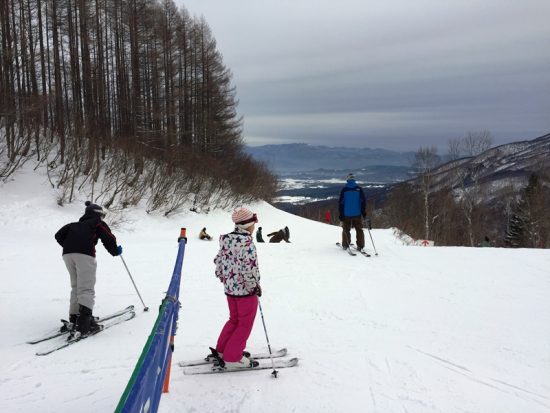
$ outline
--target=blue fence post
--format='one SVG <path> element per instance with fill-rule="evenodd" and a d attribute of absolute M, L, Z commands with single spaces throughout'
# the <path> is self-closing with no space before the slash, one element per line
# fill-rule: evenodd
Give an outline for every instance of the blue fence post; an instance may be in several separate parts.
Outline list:
<path fill-rule="evenodd" d="M 179 310 L 179 295 L 181 276 L 181 271 L 177 282 L 171 281 L 169 290 L 167 296 L 172 295 L 172 297 L 175 297 L 174 303 L 174 307 L 172 325 L 170 336 L 170 352 L 169 357 L 167 361 L 167 369 L 163 386 L 162 393 L 169 393 L 169 386 L 171 370 L 171 366 L 172 354 L 174 350 L 174 337 L 176 333 L 177 325 L 177 321 Z M 182 243 L 183 240 L 184 249 L 187 242 L 186 232 L 186 228 L 180 228 L 180 235 L 178 239 L 178 243 Z M 182 261 L 183 259 L 183 253 L 182 255 Z"/>
<path fill-rule="evenodd" d="M 162 393 L 168 391 L 172 353 L 174 349 L 174 338 L 177 327 L 178 312 L 180 307 L 179 296 L 183 259 L 187 240 L 185 228 L 181 228 L 180 236 L 178 240 L 178 253 L 168 291 L 159 309 L 159 314 L 157 318 L 132 375 L 116 408 L 115 413 L 132 413 L 136 412 L 151 413 L 157 412 Z"/>

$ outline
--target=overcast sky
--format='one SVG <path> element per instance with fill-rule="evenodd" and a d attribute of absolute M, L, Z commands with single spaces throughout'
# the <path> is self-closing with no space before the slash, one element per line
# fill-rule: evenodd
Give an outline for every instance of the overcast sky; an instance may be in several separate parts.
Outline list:
<path fill-rule="evenodd" d="M 195 16 L 204 16 L 214 35 L 227 67 L 232 71 L 239 101 L 238 111 L 244 118 L 244 135 L 246 143 L 252 145 L 301 142 L 324 145 L 414 150 L 421 146 L 436 145 L 445 151 L 449 139 L 463 136 L 469 131 L 489 130 L 495 138 L 495 144 L 534 138 L 550 131 L 550 0 L 220 0 L 175 0 Z"/>

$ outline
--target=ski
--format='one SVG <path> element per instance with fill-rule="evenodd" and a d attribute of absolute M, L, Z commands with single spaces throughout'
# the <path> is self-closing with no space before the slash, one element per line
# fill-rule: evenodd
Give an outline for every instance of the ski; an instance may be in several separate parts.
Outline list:
<path fill-rule="evenodd" d="M 348 254 L 352 256 L 356 256 L 356 252 L 355 254 L 349 247 L 346 249 L 345 250 L 340 242 L 336 242 L 336 246 L 340 249 L 347 252 Z"/>
<path fill-rule="evenodd" d="M 207 357 L 208 358 L 195 360 L 181 361 L 177 363 L 181 367 L 187 367 L 203 365 L 212 365 L 216 360 L 211 360 Z M 264 359 L 270 359 L 270 353 L 251 353 L 250 358 L 255 360 Z M 283 348 L 272 352 L 272 356 L 274 359 L 284 357 L 287 353 L 287 349 Z"/>
<path fill-rule="evenodd" d="M 45 350 L 36 352 L 36 356 L 42 356 L 47 355 L 67 347 L 80 341 L 88 338 L 98 334 L 105 330 L 114 326 L 133 319 L 137 314 L 133 311 L 129 311 L 121 314 L 117 316 L 111 318 L 104 323 L 102 329 L 96 332 L 85 337 L 78 335 L 72 338 L 69 336 L 66 340 L 65 337 L 57 343 L 49 348 Z"/>
<path fill-rule="evenodd" d="M 260 364 L 256 367 L 250 368 L 231 368 L 208 365 L 192 366 L 183 368 L 183 374 L 188 375 L 208 374 L 238 372 L 271 369 L 278 369 L 294 367 L 298 364 L 298 358 L 283 359 L 279 358 L 273 360 L 273 365 L 269 359 L 262 359 L 258 360 Z"/>
<path fill-rule="evenodd" d="M 367 251 L 363 250 L 359 250 L 356 246 L 352 246 L 352 248 L 355 252 L 356 251 L 362 255 L 366 257 L 371 257 L 371 256 Z"/>
<path fill-rule="evenodd" d="M 67 329 L 66 331 L 60 331 L 60 327 L 40 337 L 26 342 L 28 344 L 35 344 L 55 338 L 69 333 L 73 325 L 68 321 L 62 319 L 61 321 Z M 127 307 L 99 318 L 97 320 L 98 323 L 101 323 L 111 319 L 117 317 L 134 310 L 134 306 L 131 305 Z"/>

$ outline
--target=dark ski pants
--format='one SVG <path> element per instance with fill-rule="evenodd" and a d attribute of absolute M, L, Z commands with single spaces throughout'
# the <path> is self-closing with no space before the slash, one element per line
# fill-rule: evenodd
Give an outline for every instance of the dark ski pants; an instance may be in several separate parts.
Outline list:
<path fill-rule="evenodd" d="M 356 244 L 359 249 L 363 249 L 365 245 L 363 227 L 363 222 L 361 217 L 347 217 L 343 219 L 342 244 L 343 248 L 348 248 L 351 242 L 351 228 L 353 227 L 356 232 Z"/>
<path fill-rule="evenodd" d="M 79 304 L 93 310 L 95 299 L 96 272 L 97 266 L 96 258 L 88 255 L 77 253 L 63 254 L 63 259 L 70 275 L 71 292 L 70 301 L 69 314 L 79 314 Z"/>
<path fill-rule="evenodd" d="M 238 297 L 227 296 L 229 311 L 229 319 L 225 324 L 218 339 L 216 349 L 219 353 L 223 353 L 223 360 L 229 362 L 235 362 L 240 361 L 248 339 L 251 333 L 255 318 L 258 306 L 258 298 L 255 294 L 254 296 Z"/>

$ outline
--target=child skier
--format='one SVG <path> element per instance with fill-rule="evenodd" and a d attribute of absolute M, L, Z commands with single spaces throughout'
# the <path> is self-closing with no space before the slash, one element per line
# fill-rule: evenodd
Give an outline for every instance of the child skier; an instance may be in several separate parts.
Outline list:
<path fill-rule="evenodd" d="M 255 225 L 258 221 L 256 214 L 245 208 L 239 208 L 232 213 L 232 220 L 235 225 L 234 231 L 220 236 L 220 249 L 214 260 L 216 267 L 215 274 L 224 285 L 224 289 L 229 309 L 229 319 L 225 324 L 219 336 L 215 351 L 223 361 L 226 367 L 235 368 L 246 368 L 257 367 L 259 363 L 243 355 L 244 350 L 252 329 L 258 306 L 258 298 L 262 292 L 259 282 L 260 278 L 256 249 L 252 236 Z"/>

